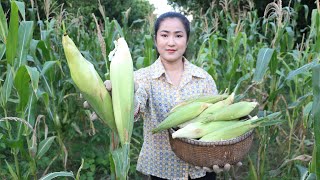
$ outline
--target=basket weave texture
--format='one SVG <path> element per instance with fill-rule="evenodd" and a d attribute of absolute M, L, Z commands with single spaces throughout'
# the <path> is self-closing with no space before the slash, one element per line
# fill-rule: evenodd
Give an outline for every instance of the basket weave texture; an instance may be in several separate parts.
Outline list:
<path fill-rule="evenodd" d="M 224 166 L 227 162 L 232 165 L 235 164 L 243 159 L 248 153 L 251 147 L 253 139 L 253 130 L 246 133 L 245 134 L 233 139 L 220 141 L 208 142 L 184 138 L 177 138 L 173 139 L 172 137 L 173 129 L 169 129 L 169 139 L 171 147 L 175 154 L 181 159 L 187 162 L 196 166 L 207 167 L 211 167 L 214 165 Z"/>

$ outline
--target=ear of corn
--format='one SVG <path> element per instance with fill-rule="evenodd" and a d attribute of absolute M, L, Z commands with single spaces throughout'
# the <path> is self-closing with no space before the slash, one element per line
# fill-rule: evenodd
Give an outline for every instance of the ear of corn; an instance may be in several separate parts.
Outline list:
<path fill-rule="evenodd" d="M 96 113 L 112 130 L 117 131 L 114 118 L 111 98 L 104 85 L 102 80 L 96 71 L 93 65 L 83 57 L 72 40 L 71 40 L 67 34 L 62 37 L 62 42 L 67 61 L 71 76 L 75 84 Z"/>
<path fill-rule="evenodd" d="M 216 131 L 214 131 L 200 138 L 200 141 L 211 141 L 226 140 L 238 137 L 259 125 L 258 122 L 262 120 L 263 120 L 263 118 L 259 119 L 257 118 L 259 117 L 255 116 L 249 120 L 245 121 L 237 121 L 239 122 L 229 126 L 227 126 Z"/>
<path fill-rule="evenodd" d="M 116 46 L 113 52 L 110 53 L 109 58 L 111 58 L 110 71 L 110 76 L 112 87 L 112 100 L 114 112 L 115 120 L 121 144 L 123 145 L 130 142 L 132 131 L 134 119 L 134 83 L 133 68 L 133 64 L 130 52 L 127 44 L 124 38 L 119 38 L 116 43 Z"/>
<path fill-rule="evenodd" d="M 179 128 L 182 128 L 191 123 L 198 122 L 206 122 L 210 120 L 205 120 L 212 117 L 212 113 L 213 114 L 217 112 L 227 106 L 233 103 L 235 94 L 233 93 L 229 95 L 227 99 L 225 99 L 215 102 L 217 103 L 212 104 L 206 109 L 198 116 L 190 121 L 188 121 L 184 123 L 179 125 Z"/>
<path fill-rule="evenodd" d="M 162 130 L 165 130 L 170 128 L 175 127 L 180 124 L 192 119 L 199 115 L 201 112 L 209 106 L 209 104 L 204 102 L 193 102 L 189 104 L 184 106 L 184 107 L 172 113 L 163 121 L 155 128 L 152 131 L 152 133 L 156 133 Z"/>
<path fill-rule="evenodd" d="M 233 93 L 229 95 L 228 98 L 221 101 L 215 103 L 211 105 L 198 116 L 200 117 L 204 117 L 208 115 L 209 113 L 210 115 L 229 105 L 233 103 L 235 94 Z"/>
<path fill-rule="evenodd" d="M 232 125 L 239 122 L 240 121 L 214 121 L 207 123 L 197 122 L 191 123 L 180 129 L 179 129 L 173 133 L 172 132 L 172 137 L 175 138 L 191 138 L 196 139 L 194 138 L 199 138 L 205 135 L 218 130 L 225 127 Z"/>
<path fill-rule="evenodd" d="M 216 131 L 214 131 L 200 138 L 200 141 L 215 141 L 226 140 L 238 137 L 255 128 L 259 126 L 269 126 L 278 124 L 283 122 L 282 120 L 278 120 L 281 114 L 278 112 L 269 115 L 265 117 L 257 118 L 259 117 L 255 116 L 248 120 L 242 121 L 237 121 L 239 122 L 232 124 L 234 125 L 227 126 Z"/>
<path fill-rule="evenodd" d="M 236 119 L 249 115 L 252 110 L 257 107 L 258 103 L 256 102 L 251 102 L 241 101 L 227 106 L 224 108 L 214 113 L 212 113 L 212 115 L 201 120 L 203 122 L 215 121 L 230 120 Z"/>
<path fill-rule="evenodd" d="M 194 97 L 188 100 L 182 102 L 178 104 L 174 107 L 171 109 L 169 113 L 170 113 L 174 112 L 180 108 L 183 108 L 184 106 L 193 102 L 204 102 L 213 104 L 222 100 L 223 100 L 229 96 L 226 94 L 220 94 L 218 95 L 211 95 L 198 97 Z"/>

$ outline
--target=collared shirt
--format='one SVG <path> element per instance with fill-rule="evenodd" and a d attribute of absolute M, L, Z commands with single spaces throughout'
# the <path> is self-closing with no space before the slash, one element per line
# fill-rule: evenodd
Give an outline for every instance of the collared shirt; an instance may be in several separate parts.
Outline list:
<path fill-rule="evenodd" d="M 135 81 L 140 85 L 135 94 L 136 103 L 139 108 L 139 112 L 144 121 L 143 130 L 143 134 L 144 140 L 137 164 L 137 170 L 145 174 L 167 179 L 188 179 L 188 175 L 192 178 L 198 178 L 205 175 L 205 171 L 201 169 L 200 170 L 178 158 L 171 149 L 167 131 L 162 131 L 152 135 L 151 130 L 156 127 L 159 123 L 165 119 L 166 115 L 170 110 L 174 106 L 182 101 L 194 96 L 217 94 L 217 91 L 215 83 L 211 76 L 204 70 L 190 63 L 188 60 L 184 59 L 184 71 L 179 86 L 174 86 L 171 82 L 160 59 L 157 59 L 151 66 L 134 71 Z"/>

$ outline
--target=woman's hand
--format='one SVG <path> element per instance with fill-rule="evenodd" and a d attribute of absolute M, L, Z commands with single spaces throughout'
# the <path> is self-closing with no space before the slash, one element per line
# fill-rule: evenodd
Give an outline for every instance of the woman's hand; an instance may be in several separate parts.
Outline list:
<path fill-rule="evenodd" d="M 217 174 L 221 172 L 228 172 L 232 166 L 233 165 L 231 165 L 227 163 L 228 164 L 226 164 L 222 167 L 217 166 L 219 165 L 213 165 L 213 167 L 205 167 L 195 166 L 196 169 L 202 169 L 206 171 L 207 172 L 215 172 Z M 238 167 L 242 166 L 242 162 L 238 162 L 236 165 L 236 167 Z"/>

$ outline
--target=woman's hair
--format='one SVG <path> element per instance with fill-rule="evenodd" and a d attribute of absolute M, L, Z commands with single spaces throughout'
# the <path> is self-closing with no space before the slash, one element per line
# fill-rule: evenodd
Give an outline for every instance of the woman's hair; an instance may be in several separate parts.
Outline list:
<path fill-rule="evenodd" d="M 168 18 L 178 18 L 182 23 L 187 34 L 187 40 L 188 42 L 190 31 L 190 23 L 188 19 L 183 15 L 181 13 L 175 12 L 167 12 L 163 14 L 158 17 L 154 25 L 155 40 L 156 38 L 158 29 L 159 29 L 161 22 Z"/>

